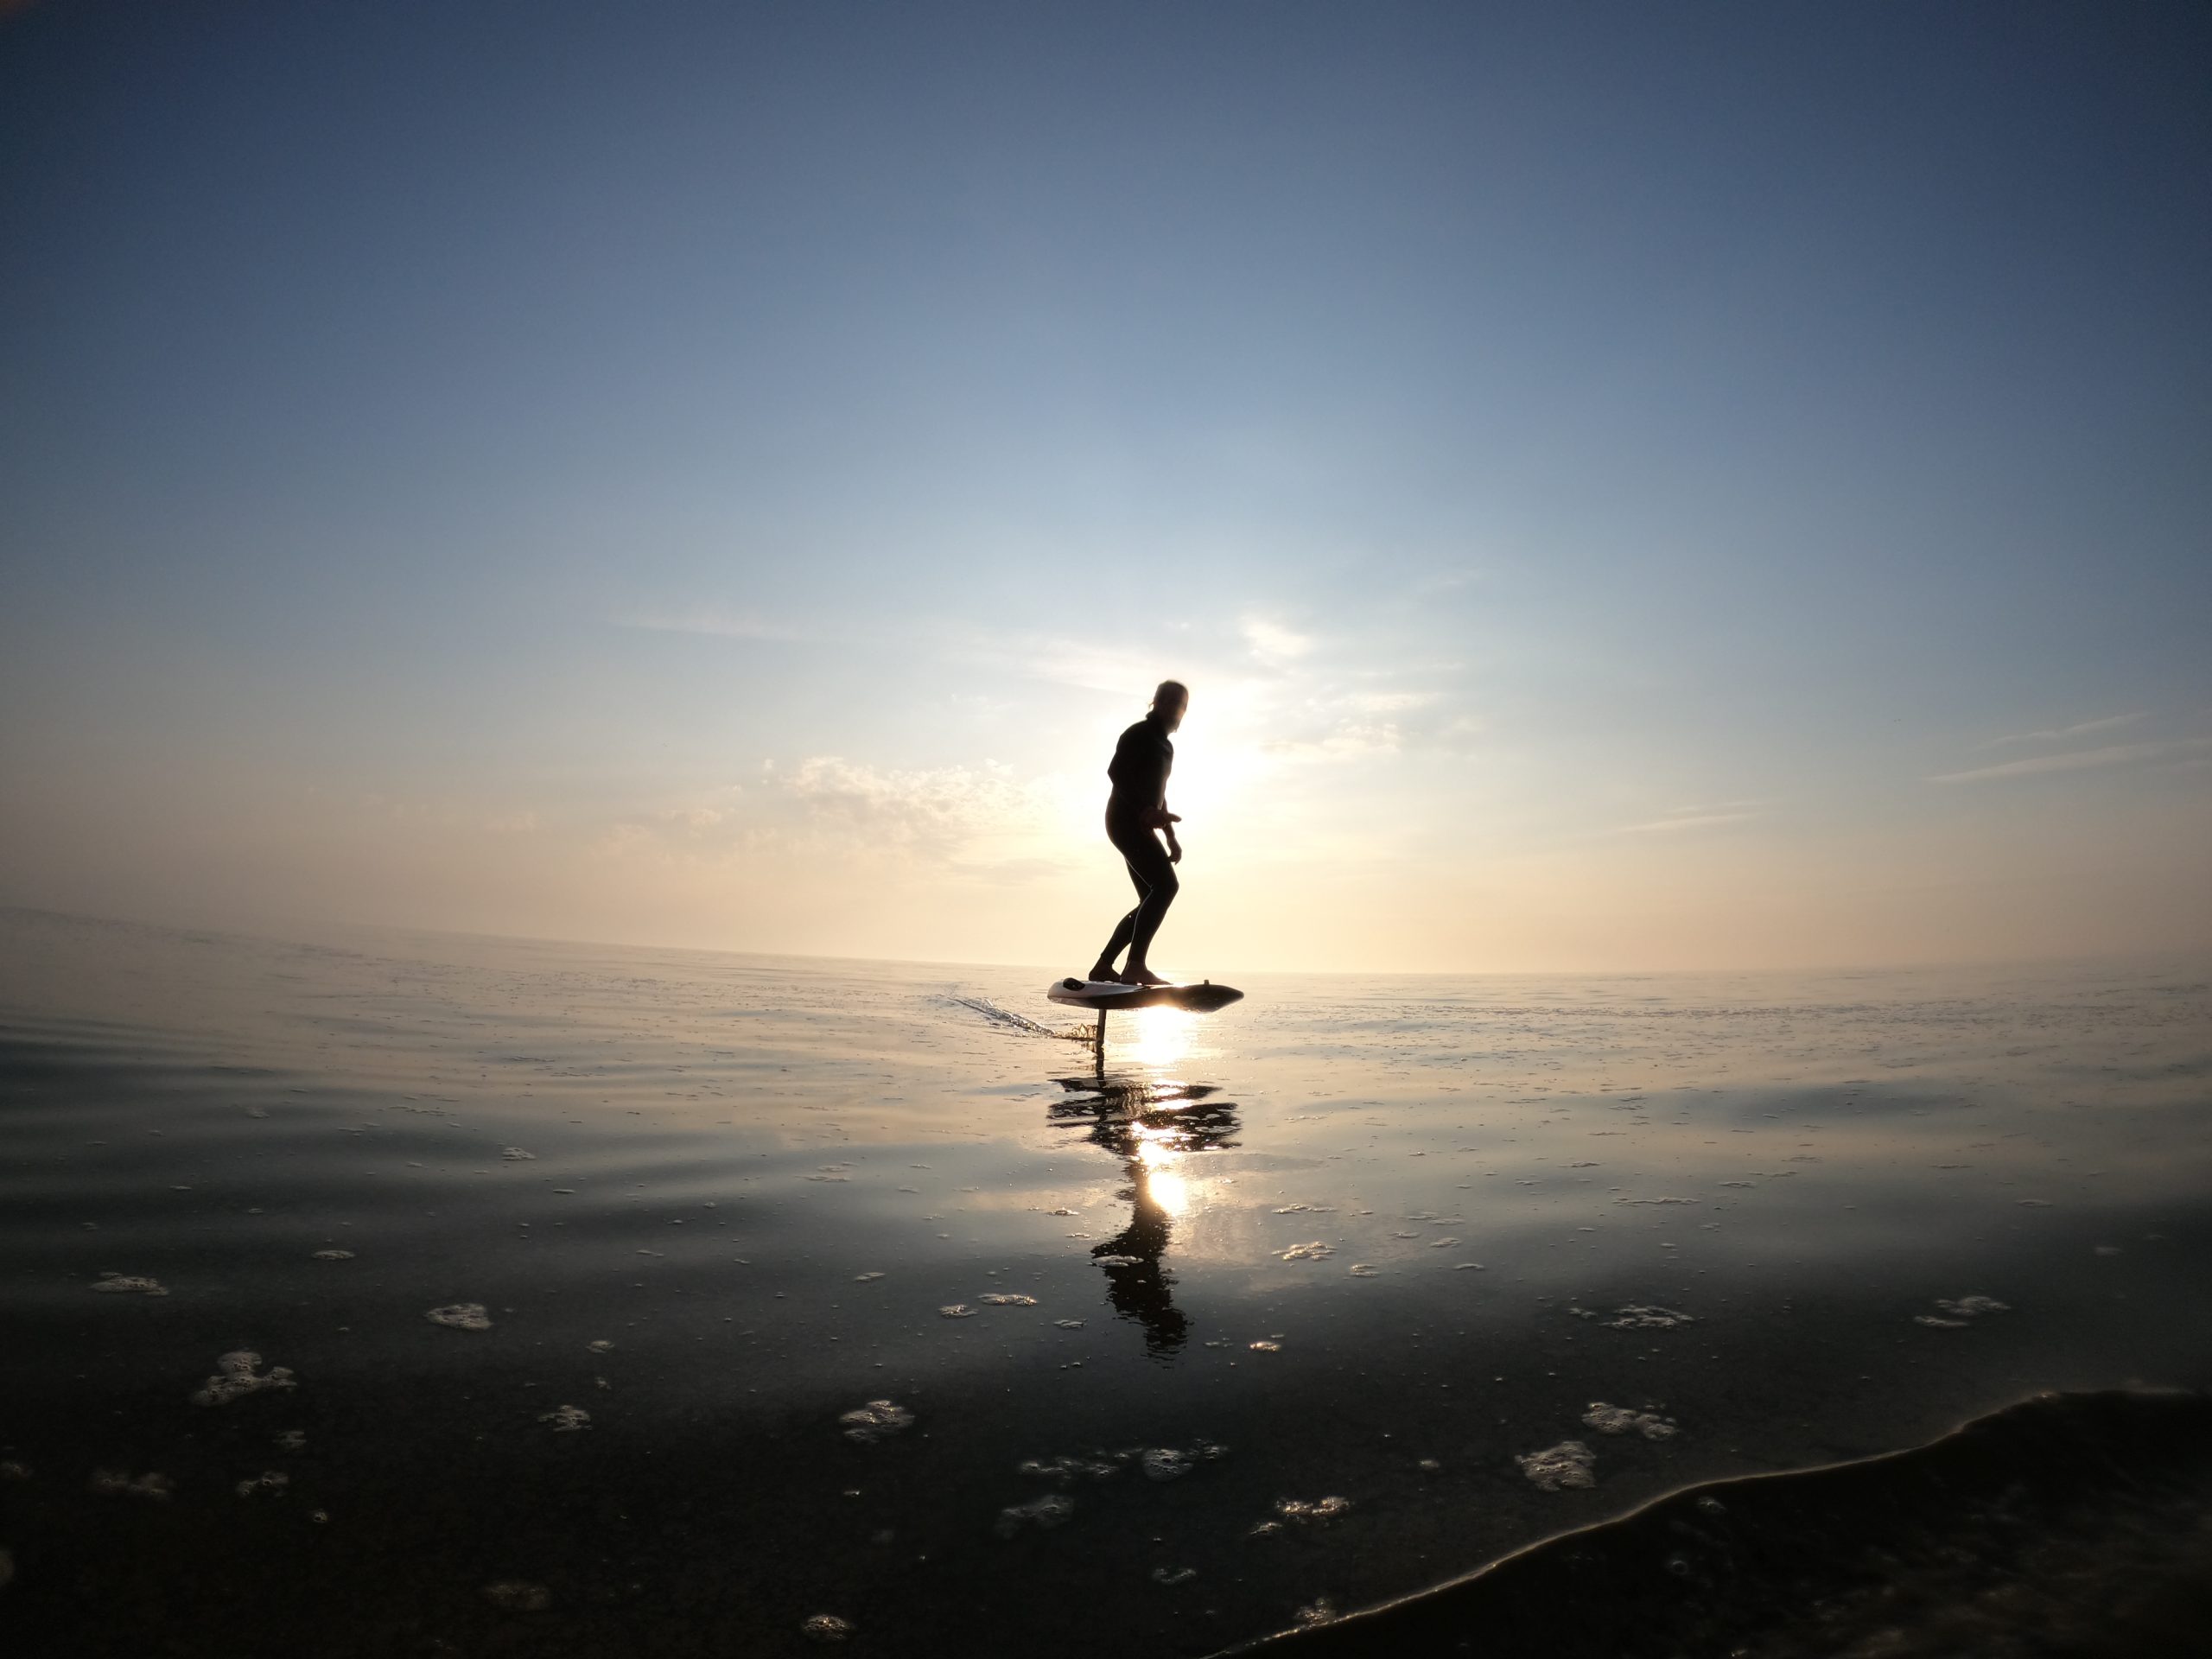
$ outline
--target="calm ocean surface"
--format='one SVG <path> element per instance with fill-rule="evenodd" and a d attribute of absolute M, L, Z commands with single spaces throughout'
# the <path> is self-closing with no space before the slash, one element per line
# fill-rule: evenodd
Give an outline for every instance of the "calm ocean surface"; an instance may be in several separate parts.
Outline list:
<path fill-rule="evenodd" d="M 2177 964 L 1802 977 L 1272 977 L 1219 1016 L 1120 1015 L 1101 1062 L 1041 993 L 1052 970 L 840 963 L 368 932 L 298 944 L 0 912 L 0 1648 L 11 1654 L 723 1654 L 806 1651 L 843 1633 L 853 1652 L 1205 1653 L 1412 1592 L 1690 1484 L 1916 1446 L 2038 1392 L 2212 1385 L 2212 976 Z"/>

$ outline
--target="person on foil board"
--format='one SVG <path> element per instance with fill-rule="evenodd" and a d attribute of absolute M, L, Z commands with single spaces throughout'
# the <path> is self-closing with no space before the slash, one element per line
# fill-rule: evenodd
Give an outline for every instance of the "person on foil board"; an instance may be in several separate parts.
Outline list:
<path fill-rule="evenodd" d="M 1171 734 L 1179 728 L 1188 706 L 1189 690 L 1180 682 L 1166 679 L 1157 687 L 1147 715 L 1122 732 L 1107 772 L 1113 785 L 1105 811 L 1106 836 L 1123 858 L 1138 897 L 1137 906 L 1121 919 L 1088 977 L 1092 981 L 1156 986 L 1170 982 L 1148 967 L 1148 950 L 1179 885 L 1174 868 L 1183 855 L 1173 827 L 1181 819 L 1166 807 L 1164 791 L 1174 761 Z M 1117 969 L 1115 963 L 1126 947 L 1127 964 Z"/>

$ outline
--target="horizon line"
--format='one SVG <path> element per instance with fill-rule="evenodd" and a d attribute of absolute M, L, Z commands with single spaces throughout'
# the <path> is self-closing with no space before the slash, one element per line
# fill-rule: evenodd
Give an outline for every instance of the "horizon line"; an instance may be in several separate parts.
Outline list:
<path fill-rule="evenodd" d="M 1924 972 L 2202 961 L 2212 967 L 2212 944 L 2127 951 L 1795 965 L 1580 969 L 1324 969 L 1232 965 L 1228 972 L 1285 978 L 1395 979 L 1644 979 L 1743 976 L 1891 975 Z M 575 938 L 564 935 L 489 932 L 413 923 L 299 918 L 273 925 L 380 934 L 406 934 L 508 944 L 555 945 L 795 962 L 928 969 L 988 969 L 1056 973 L 1044 964 L 998 960 L 859 956 Z M 264 944 L 312 944 L 315 940 L 233 923 L 199 923 L 79 911 L 0 900 L 0 913 L 180 933 L 199 933 Z"/>

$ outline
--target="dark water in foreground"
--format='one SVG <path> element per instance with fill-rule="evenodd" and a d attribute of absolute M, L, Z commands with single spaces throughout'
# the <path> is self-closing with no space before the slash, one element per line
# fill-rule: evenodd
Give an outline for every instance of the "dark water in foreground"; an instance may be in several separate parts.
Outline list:
<path fill-rule="evenodd" d="M 2202 972 L 2109 969 L 1807 979 L 1281 979 L 1218 1017 L 1130 1016 L 1103 1059 L 1039 1030 L 1046 971 L 912 968 L 396 936 L 304 946 L 0 912 L 0 1650 L 11 1654 L 715 1654 L 815 1650 L 808 1619 L 844 1620 L 852 1652 L 1205 1653 L 1412 1592 L 1688 1486 L 1915 1447 L 2038 1392 L 2212 1384 L 2212 986 Z M 1767 1652 L 2071 1651 L 2049 1601 L 2158 1605 L 2204 1563 L 2201 1402 L 2142 1422 L 2120 1405 L 2061 1402 L 1980 1458 L 1993 1497 L 1903 1543 L 1876 1523 L 1916 1498 L 1896 1469 L 1807 1535 L 1808 1563 L 1886 1560 L 1895 1594 L 1789 1578 L 1772 1550 L 1684 1557 L 1712 1615 L 1683 1650 Z M 1569 1623 L 1528 1627 L 1533 1587 L 1489 1608 L 1462 1595 L 1448 1640 L 1494 1652 L 1574 1651 Z M 1569 1579 L 1581 1617 L 1608 1605 L 1671 1649 L 1631 1572 Z M 1944 1649 L 1940 1610 L 1966 1596 L 1980 1624 Z M 1568 1550 L 1641 1548 L 1633 1522 Z M 1816 1487 L 1774 1514 L 1827 1515 Z"/>

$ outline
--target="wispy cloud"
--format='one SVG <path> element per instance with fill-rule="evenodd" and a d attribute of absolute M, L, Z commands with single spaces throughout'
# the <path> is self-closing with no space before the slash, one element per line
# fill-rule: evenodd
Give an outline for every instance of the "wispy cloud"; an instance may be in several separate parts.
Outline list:
<path fill-rule="evenodd" d="M 1306 656 L 1314 645 L 1313 639 L 1274 621 L 1261 618 L 1245 618 L 1240 629 L 1252 655 L 1267 664 L 1280 665 Z"/>
<path fill-rule="evenodd" d="M 2148 742 L 2110 746 L 2040 756 L 1930 777 L 1930 783 L 1961 784 L 2050 772 L 2103 767 L 2163 756 L 2179 749 L 2202 746 L 2197 743 L 2176 744 Z"/>
<path fill-rule="evenodd" d="M 631 629 L 748 640 L 795 643 L 854 652 L 908 651 L 934 660 L 1089 690 L 1129 692 L 1147 690 L 1171 669 L 1155 652 L 1122 643 L 1081 639 L 1036 631 L 989 631 L 918 618 L 895 626 L 814 626 L 746 613 L 728 613 L 705 608 L 678 612 L 638 613 L 614 619 L 614 626 Z"/>
<path fill-rule="evenodd" d="M 597 842 L 597 851 L 625 857 L 704 862 L 795 852 L 809 859 L 930 866 L 993 880 L 1030 880 L 1052 868 L 1066 781 L 1055 774 L 1025 778 L 1002 763 L 932 768 L 879 768 L 833 755 L 816 755 L 789 766 L 766 762 L 754 785 L 726 785 L 709 796 L 633 816 L 610 827 Z"/>
<path fill-rule="evenodd" d="M 1376 692 L 1353 694 L 1347 700 L 1352 707 L 1364 713 L 1376 714 L 1395 713 L 1426 706 L 1438 701 L 1438 694 L 1433 692 Z"/>
<path fill-rule="evenodd" d="M 1991 747 L 2019 743 L 2063 741 L 2126 726 L 2144 718 L 2147 711 L 2138 710 L 2083 721 L 2063 728 L 2005 735 L 1991 740 L 1981 747 Z"/>
<path fill-rule="evenodd" d="M 1264 753 L 1275 760 L 1300 762 L 1347 762 L 1398 753 L 1402 744 L 1398 726 L 1388 721 L 1348 722 L 1318 738 L 1274 740 L 1262 746 Z"/>
<path fill-rule="evenodd" d="M 749 613 L 732 613 L 707 610 L 697 610 L 677 613 L 641 613 L 615 619 L 615 626 L 633 630 L 686 633 L 735 639 L 787 641 L 810 641 L 820 637 L 807 630 Z"/>
<path fill-rule="evenodd" d="M 1745 822 L 1758 817 L 1754 803 L 1726 804 L 1726 809 L 1692 809 L 1646 822 L 1620 826 L 1613 833 L 1626 835 L 1667 834 Z"/>
<path fill-rule="evenodd" d="M 783 784 L 816 822 L 848 830 L 874 846 L 942 857 L 981 837 L 1041 831 L 1050 823 L 1053 798 L 1050 780 L 1019 780 L 1009 767 L 996 764 L 928 769 L 875 769 L 831 755 L 804 760 Z"/>

